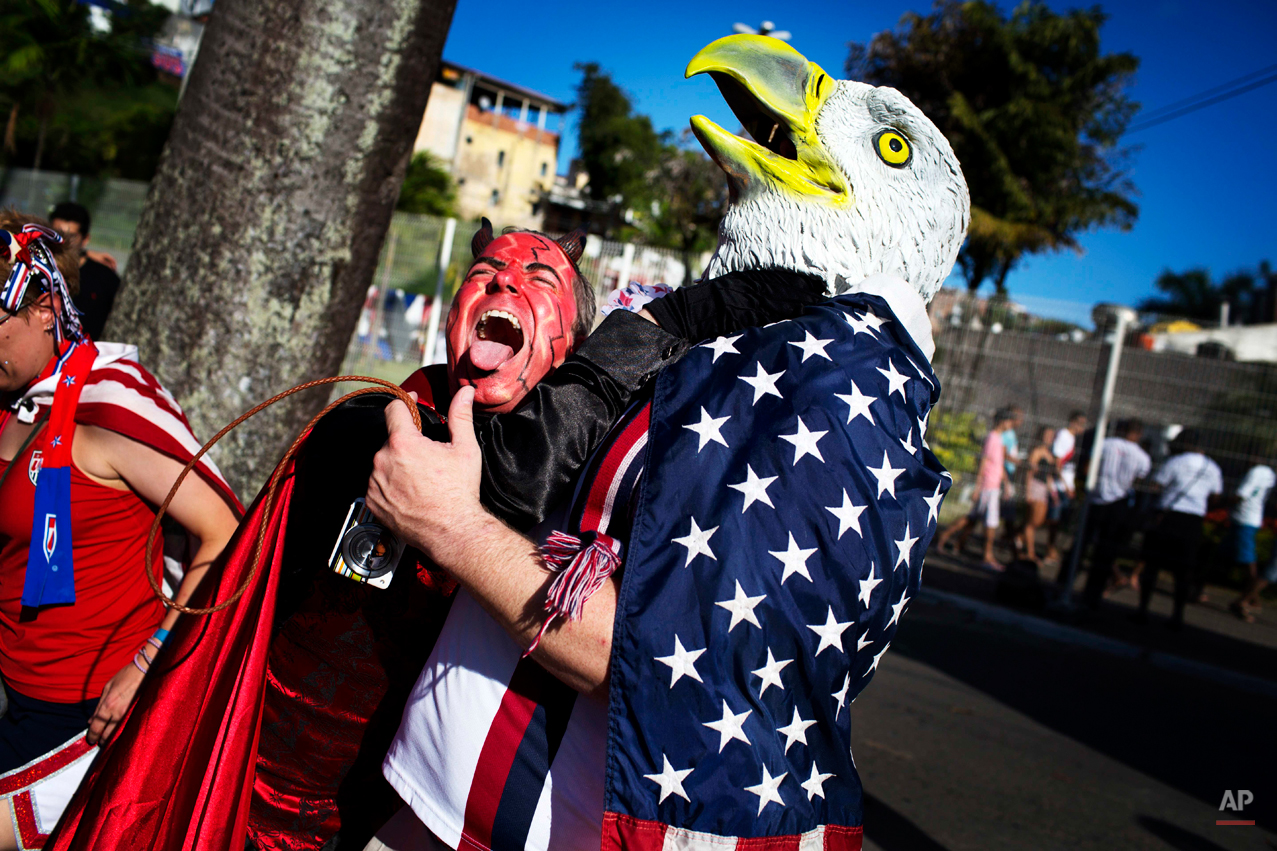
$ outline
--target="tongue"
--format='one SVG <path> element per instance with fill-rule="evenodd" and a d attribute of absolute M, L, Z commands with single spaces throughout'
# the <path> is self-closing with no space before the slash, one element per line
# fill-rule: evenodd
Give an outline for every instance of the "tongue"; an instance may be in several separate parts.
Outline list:
<path fill-rule="evenodd" d="M 470 346 L 469 351 L 471 363 L 481 371 L 494 371 L 514 355 L 514 350 L 509 345 L 489 340 L 475 340 Z"/>

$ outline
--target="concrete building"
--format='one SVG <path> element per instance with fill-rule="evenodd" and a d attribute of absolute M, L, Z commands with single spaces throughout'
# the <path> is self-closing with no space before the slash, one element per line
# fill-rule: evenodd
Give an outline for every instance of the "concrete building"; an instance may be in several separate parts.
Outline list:
<path fill-rule="evenodd" d="M 569 105 L 539 93 L 444 60 L 432 91 L 413 151 L 430 151 L 448 167 L 458 183 L 458 206 L 461 217 L 471 220 L 486 215 L 496 227 L 513 226 L 541 229 L 545 196 L 554 185 L 563 116 Z"/>

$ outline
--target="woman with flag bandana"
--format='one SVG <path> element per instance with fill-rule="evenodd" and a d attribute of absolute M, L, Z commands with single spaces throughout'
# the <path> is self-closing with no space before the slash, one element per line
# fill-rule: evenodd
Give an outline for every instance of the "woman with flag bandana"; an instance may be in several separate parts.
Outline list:
<path fill-rule="evenodd" d="M 153 565 L 143 565 L 146 542 L 157 506 L 200 445 L 172 397 L 137 361 L 136 347 L 92 341 L 83 331 L 72 301 L 78 281 L 76 263 L 57 233 L 35 217 L 0 212 L 0 272 L 6 279 L 0 295 L 0 671 L 10 704 L 0 723 L 0 850 L 41 847 L 102 741 L 111 737 L 179 613 L 165 610 L 149 589 L 142 570 L 161 568 L 159 553 Z M 234 532 L 241 506 L 212 462 L 202 462 L 179 490 L 168 511 L 199 543 L 175 597 L 184 602 Z"/>

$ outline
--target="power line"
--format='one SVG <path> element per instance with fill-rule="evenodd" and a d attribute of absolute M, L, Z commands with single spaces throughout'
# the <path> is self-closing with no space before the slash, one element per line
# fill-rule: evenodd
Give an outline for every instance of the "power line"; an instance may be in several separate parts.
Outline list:
<path fill-rule="evenodd" d="M 1152 110 L 1142 111 L 1139 117 L 1140 123 L 1158 118 L 1161 114 L 1176 110 L 1209 96 L 1224 91 L 1258 77 L 1277 72 L 1277 63 L 1249 73 L 1214 87 L 1172 103 Z"/>
<path fill-rule="evenodd" d="M 1177 102 L 1151 111 L 1142 119 L 1127 129 L 1127 133 L 1139 132 L 1212 105 L 1219 103 L 1277 81 L 1277 64 L 1259 70 Z M 1251 79 L 1253 81 L 1243 85 L 1237 85 Z M 1261 79 L 1253 79 L 1262 75 Z"/>

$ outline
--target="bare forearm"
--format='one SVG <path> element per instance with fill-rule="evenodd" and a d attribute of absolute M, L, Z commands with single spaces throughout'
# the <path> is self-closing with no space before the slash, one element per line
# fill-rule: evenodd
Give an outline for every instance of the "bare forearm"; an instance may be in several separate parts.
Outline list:
<path fill-rule="evenodd" d="M 212 563 L 220 554 L 226 543 L 225 539 L 201 543 L 192 560 L 192 566 L 186 571 L 174 597 L 175 602 L 185 605 L 196 590 Z M 164 630 L 172 630 L 181 613 L 174 609 L 169 609 L 160 625 Z"/>
<path fill-rule="evenodd" d="M 543 604 L 554 574 L 546 568 L 534 544 L 484 511 L 477 513 L 471 526 L 449 537 L 450 546 L 437 554 L 439 565 L 449 571 L 522 648 L 531 646 L 545 618 Z M 617 579 L 609 580 L 587 603 L 581 621 L 556 620 L 542 638 L 532 657 L 561 680 L 579 692 L 601 696 L 606 693 L 613 622 L 617 596 Z"/>

